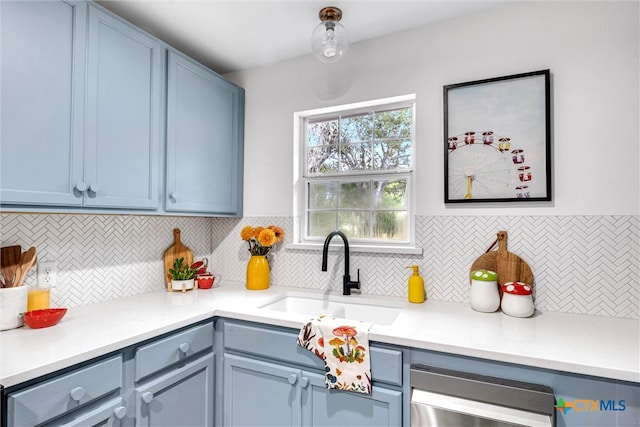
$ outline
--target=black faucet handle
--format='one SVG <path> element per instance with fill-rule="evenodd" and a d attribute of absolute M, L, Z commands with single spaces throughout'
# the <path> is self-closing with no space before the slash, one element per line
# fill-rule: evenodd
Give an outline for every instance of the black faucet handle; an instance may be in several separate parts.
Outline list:
<path fill-rule="evenodd" d="M 352 291 L 358 293 L 360 293 L 360 286 L 359 269 L 357 269 L 357 280 L 355 281 L 351 281 L 349 276 L 347 279 L 346 287 L 345 292 L 342 293 L 345 295 L 350 295 Z"/>

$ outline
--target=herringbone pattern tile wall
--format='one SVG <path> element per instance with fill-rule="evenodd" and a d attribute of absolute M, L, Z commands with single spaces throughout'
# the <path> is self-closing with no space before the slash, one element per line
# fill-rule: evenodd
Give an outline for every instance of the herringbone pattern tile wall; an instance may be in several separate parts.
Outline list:
<path fill-rule="evenodd" d="M 58 261 L 58 286 L 51 293 L 52 304 L 57 306 L 72 307 L 163 289 L 164 252 L 173 242 L 173 228 L 181 228 L 182 243 L 191 248 L 196 258 L 211 256 L 211 218 L 106 215 L 20 214 L 0 214 L 0 246 L 20 244 L 24 250 L 31 246 L 36 246 L 38 261 Z M 26 276 L 25 285 L 37 286 L 36 267 Z"/>
<path fill-rule="evenodd" d="M 406 297 L 406 283 L 411 271 L 403 267 L 417 263 L 425 280 L 428 299 L 466 302 L 468 298 L 468 270 L 473 261 L 486 250 L 500 229 L 509 232 L 508 249 L 528 262 L 534 272 L 536 305 L 539 310 L 619 317 L 640 318 L 640 220 L 637 216 L 421 216 L 416 218 L 416 244 L 423 249 L 423 255 L 353 253 L 351 257 L 351 275 L 359 268 L 363 293 Z M 285 243 L 293 242 L 294 222 L 291 217 L 235 218 L 204 218 L 115 215 L 11 214 L 0 214 L 0 245 L 36 246 L 40 260 L 58 260 L 59 285 L 52 294 L 53 304 L 70 307 L 164 289 L 162 254 L 173 242 L 172 228 L 181 228 L 183 243 L 192 249 L 196 258 L 209 257 L 211 269 L 227 279 L 243 281 L 249 254 L 240 238 L 240 230 L 246 225 L 264 225 L 275 224 L 284 228 L 286 234 Z M 328 273 L 320 272 L 321 254 L 316 251 L 287 249 L 285 244 L 270 254 L 273 286 L 283 285 L 308 288 L 340 290 L 343 271 L 342 251 L 330 253 Z M 25 285 L 36 286 L 36 273 L 34 268 L 26 278 Z"/>
<path fill-rule="evenodd" d="M 539 310 L 633 318 L 640 318 L 640 240 L 638 216 L 421 216 L 416 218 L 416 245 L 423 248 L 423 256 L 412 255 L 351 253 L 351 276 L 359 267 L 363 293 L 406 297 L 406 284 L 411 272 L 403 267 L 417 263 L 425 280 L 427 295 L 430 299 L 463 302 L 468 301 L 468 275 L 470 266 L 491 244 L 500 230 L 508 231 L 508 250 L 520 256 L 530 265 L 534 274 L 536 306 Z M 321 272 L 321 254 L 316 251 L 279 248 L 271 254 L 272 284 L 307 288 L 340 290 L 343 271 L 343 252 L 330 254 L 328 272 Z M 215 219 L 213 229 L 213 259 L 218 271 L 225 277 L 244 281 L 245 268 L 249 255 L 239 237 L 241 228 L 247 225 L 279 225 L 285 229 L 287 242 L 293 242 L 293 218 L 270 218 Z"/>

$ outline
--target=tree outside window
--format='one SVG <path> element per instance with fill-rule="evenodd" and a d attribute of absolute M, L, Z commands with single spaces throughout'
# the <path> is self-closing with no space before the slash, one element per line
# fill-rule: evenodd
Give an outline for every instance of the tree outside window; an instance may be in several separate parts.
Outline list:
<path fill-rule="evenodd" d="M 401 106 L 385 107 L 356 112 L 348 111 L 330 116 L 315 117 L 311 116 L 306 118 L 304 179 L 306 186 L 306 238 L 322 237 L 339 228 L 350 238 L 371 241 L 405 242 L 409 240 L 409 224 L 410 200 L 408 189 L 412 177 L 413 141 L 413 104 L 406 104 Z"/>

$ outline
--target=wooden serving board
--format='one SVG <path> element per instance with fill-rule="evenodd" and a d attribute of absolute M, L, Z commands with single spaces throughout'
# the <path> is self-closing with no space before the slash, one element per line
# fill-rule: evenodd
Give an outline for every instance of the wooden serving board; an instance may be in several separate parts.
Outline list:
<path fill-rule="evenodd" d="M 518 281 L 524 283 L 533 287 L 533 274 L 528 264 L 518 256 L 512 253 L 507 251 L 507 231 L 499 231 L 497 234 L 497 239 L 487 252 L 476 259 L 471 267 L 470 272 L 480 269 L 485 269 L 493 271 L 498 274 L 498 283 L 501 287 L 505 283 Z M 498 249 L 492 252 L 491 250 L 497 241 Z"/>
<path fill-rule="evenodd" d="M 193 264 L 193 254 L 191 249 L 181 243 L 181 232 L 179 228 L 173 229 L 174 242 L 164 253 L 164 262 L 165 276 L 167 284 L 167 289 L 171 291 L 171 276 L 168 269 L 173 267 L 175 260 L 180 258 L 184 258 L 183 265 L 189 266 Z"/>

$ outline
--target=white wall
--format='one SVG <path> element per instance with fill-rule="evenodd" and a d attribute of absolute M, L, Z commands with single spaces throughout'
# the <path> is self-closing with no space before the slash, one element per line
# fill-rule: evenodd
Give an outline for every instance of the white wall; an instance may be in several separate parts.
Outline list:
<path fill-rule="evenodd" d="M 410 93 L 417 93 L 417 215 L 637 215 L 640 211 L 639 163 L 639 115 L 639 2 L 540 2 L 507 4 L 485 12 L 423 28 L 353 45 L 344 61 L 337 64 L 321 64 L 311 55 L 265 67 L 229 74 L 229 78 L 246 89 L 244 213 L 246 217 L 267 216 L 292 216 L 293 112 Z M 442 85 L 545 69 L 552 72 L 553 202 L 519 205 L 445 206 L 443 199 L 443 124 Z"/>

